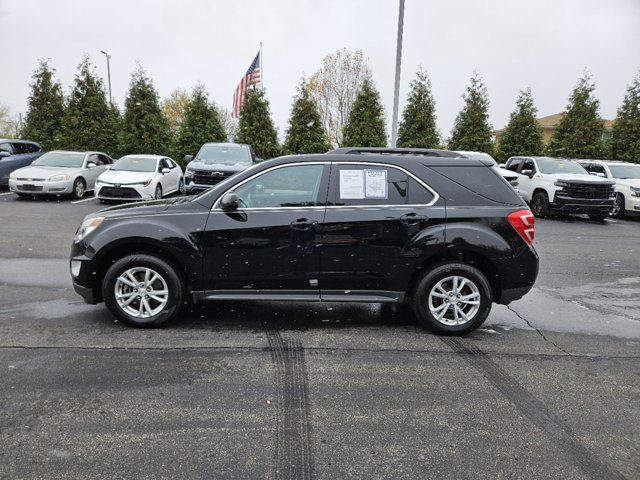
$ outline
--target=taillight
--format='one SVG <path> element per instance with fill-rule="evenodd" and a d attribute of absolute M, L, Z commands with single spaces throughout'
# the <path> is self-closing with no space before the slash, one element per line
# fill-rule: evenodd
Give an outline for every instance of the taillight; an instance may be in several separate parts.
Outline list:
<path fill-rule="evenodd" d="M 510 213 L 507 217 L 508 221 L 528 245 L 531 245 L 534 239 L 534 217 L 531 211 L 527 209 L 523 209 L 515 212 Z"/>

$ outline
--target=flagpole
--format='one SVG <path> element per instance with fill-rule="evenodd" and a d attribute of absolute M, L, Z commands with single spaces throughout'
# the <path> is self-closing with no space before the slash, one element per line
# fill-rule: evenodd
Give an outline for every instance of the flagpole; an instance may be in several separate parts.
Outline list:
<path fill-rule="evenodd" d="M 260 70 L 261 85 L 264 91 L 264 70 L 262 52 L 262 42 L 260 42 L 259 54 L 260 56 L 260 66 L 261 72 Z"/>

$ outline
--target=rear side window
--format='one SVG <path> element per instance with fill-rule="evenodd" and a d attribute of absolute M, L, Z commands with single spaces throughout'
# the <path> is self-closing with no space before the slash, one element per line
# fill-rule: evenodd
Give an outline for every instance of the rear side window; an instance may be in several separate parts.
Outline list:
<path fill-rule="evenodd" d="M 440 167 L 430 167 L 435 171 L 445 176 L 456 183 L 477 194 L 492 201 L 500 203 L 521 205 L 522 201 L 518 195 L 504 179 L 492 167 L 481 167 L 444 166 Z"/>
<path fill-rule="evenodd" d="M 403 171 L 392 167 L 369 165 L 337 165 L 332 174 L 332 192 L 333 204 L 339 206 L 357 206 L 423 204 L 429 204 L 433 199 L 434 195 Z"/>

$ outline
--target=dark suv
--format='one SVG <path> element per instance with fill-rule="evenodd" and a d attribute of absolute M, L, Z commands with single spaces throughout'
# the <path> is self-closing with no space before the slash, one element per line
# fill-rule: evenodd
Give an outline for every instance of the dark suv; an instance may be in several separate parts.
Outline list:
<path fill-rule="evenodd" d="M 29 165 L 35 160 L 45 153 L 42 148 L 38 143 L 26 140 L 10 139 L 0 139 L 0 185 L 8 186 L 9 176 L 13 171 Z"/>
<path fill-rule="evenodd" d="M 493 302 L 507 304 L 522 297 L 532 288 L 538 272 L 538 257 L 532 245 L 534 217 L 510 185 L 486 161 L 463 158 L 453 153 L 434 150 L 383 149 L 340 149 L 327 154 L 286 156 L 255 165 L 196 196 L 115 207 L 87 216 L 76 233 L 71 252 L 71 271 L 75 290 L 89 303 L 104 301 L 115 317 L 134 326 L 155 326 L 175 316 L 186 298 L 196 302 L 207 300 L 278 300 L 328 302 L 406 303 L 420 323 L 439 333 L 461 334 L 476 328 L 487 318 Z"/>

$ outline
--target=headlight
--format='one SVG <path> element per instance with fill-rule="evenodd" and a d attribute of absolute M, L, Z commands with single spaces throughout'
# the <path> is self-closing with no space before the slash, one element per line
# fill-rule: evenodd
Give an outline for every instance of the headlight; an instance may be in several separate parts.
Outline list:
<path fill-rule="evenodd" d="M 77 243 L 79 242 L 100 225 L 103 221 L 105 217 L 96 217 L 83 221 L 78 229 L 74 238 L 74 242 Z"/>
<path fill-rule="evenodd" d="M 568 182 L 561 180 L 556 180 L 554 183 L 555 186 L 564 187 L 568 185 Z"/>
<path fill-rule="evenodd" d="M 640 185 L 638 186 L 634 186 L 630 187 L 631 193 L 632 196 L 636 197 L 640 197 Z"/>
<path fill-rule="evenodd" d="M 56 175 L 49 178 L 48 181 L 53 181 L 51 182 L 58 181 L 65 181 L 70 179 L 70 176 L 68 175 Z"/>
<path fill-rule="evenodd" d="M 9 178 L 11 179 L 15 179 L 16 177 L 16 173 L 17 172 L 13 171 L 9 174 Z"/>
<path fill-rule="evenodd" d="M 101 180 L 97 179 L 95 182 L 95 185 L 101 185 L 103 182 Z"/>

